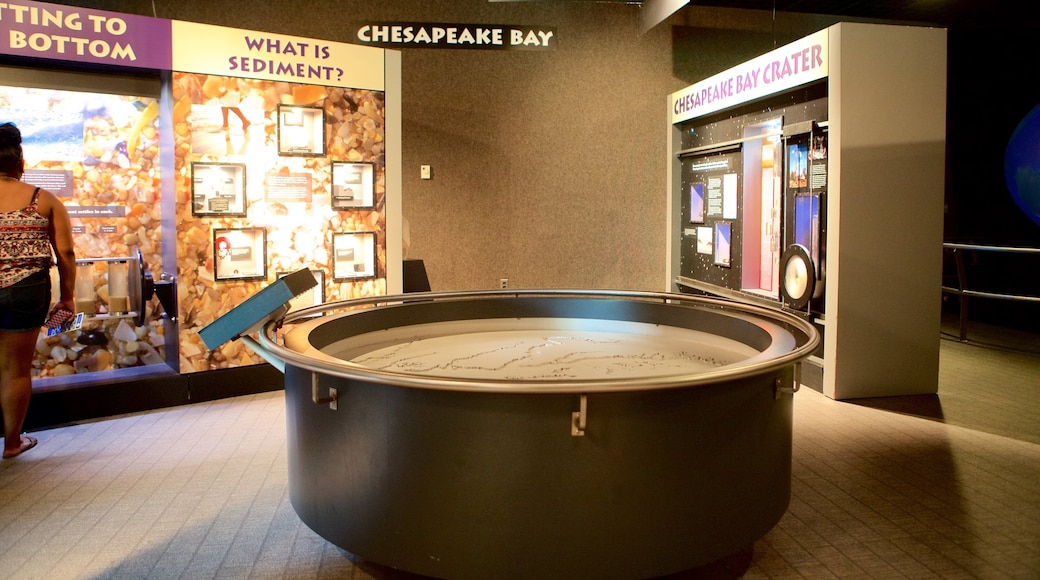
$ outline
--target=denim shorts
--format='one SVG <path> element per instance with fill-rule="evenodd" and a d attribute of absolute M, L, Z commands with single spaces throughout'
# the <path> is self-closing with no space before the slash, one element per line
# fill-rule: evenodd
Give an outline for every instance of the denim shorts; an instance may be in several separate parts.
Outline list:
<path fill-rule="evenodd" d="M 9 287 L 0 289 L 0 330 L 7 331 L 16 331 L 39 330 L 46 320 L 50 307 L 51 285 L 50 275 L 48 269 L 31 275 Z"/>

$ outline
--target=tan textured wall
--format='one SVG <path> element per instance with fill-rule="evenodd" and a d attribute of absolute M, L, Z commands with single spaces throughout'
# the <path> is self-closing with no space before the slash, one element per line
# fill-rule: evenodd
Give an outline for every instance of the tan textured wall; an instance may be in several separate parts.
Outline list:
<path fill-rule="evenodd" d="M 411 256 L 424 258 L 435 289 L 489 288 L 508 277 L 511 287 L 551 287 L 661 289 L 665 236 L 665 160 L 663 95 L 683 84 L 671 81 L 668 38 L 660 33 L 639 39 L 634 31 L 638 11 L 629 5 L 546 9 L 532 23 L 557 26 L 559 48 L 553 53 L 464 53 L 440 51 L 407 52 L 404 63 L 404 170 L 404 213 L 411 225 Z M 418 181 L 420 163 L 433 165 L 434 180 Z"/>
<path fill-rule="evenodd" d="M 485 0 L 385 0 L 362 2 L 315 0 L 302 9 L 293 3 L 187 2 L 168 0 L 80 0 L 68 2 L 100 9 L 346 42 L 358 21 L 404 21 L 540 25 L 556 27 L 559 47 L 551 52 L 408 49 L 403 52 L 403 213 L 410 225 L 410 258 L 424 258 L 434 291 L 494 288 L 503 277 L 515 288 L 598 288 L 656 290 L 665 288 L 666 232 L 666 94 L 829 24 L 802 18 L 775 23 L 768 12 L 690 8 L 641 37 L 638 33 L 639 5 L 607 2 L 489 2 Z M 433 180 L 419 180 L 422 163 L 433 166 Z"/>

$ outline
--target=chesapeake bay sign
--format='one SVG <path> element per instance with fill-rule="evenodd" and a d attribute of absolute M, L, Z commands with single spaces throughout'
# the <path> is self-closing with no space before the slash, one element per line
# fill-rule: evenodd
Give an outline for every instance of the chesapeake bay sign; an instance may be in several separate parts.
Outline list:
<path fill-rule="evenodd" d="M 508 25 L 427 23 L 407 22 L 367 22 L 356 25 L 355 42 L 384 48 L 426 48 L 504 50 L 555 50 L 556 32 L 554 27 Z"/>

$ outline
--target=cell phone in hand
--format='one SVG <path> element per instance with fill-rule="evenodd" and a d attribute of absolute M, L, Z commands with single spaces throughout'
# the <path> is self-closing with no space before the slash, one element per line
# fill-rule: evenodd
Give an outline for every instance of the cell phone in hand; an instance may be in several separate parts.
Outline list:
<path fill-rule="evenodd" d="M 79 329 L 82 325 L 84 313 L 76 313 L 64 308 L 60 308 L 53 311 L 44 325 L 47 330 L 46 336 L 50 337 L 60 333 L 67 332 Z"/>

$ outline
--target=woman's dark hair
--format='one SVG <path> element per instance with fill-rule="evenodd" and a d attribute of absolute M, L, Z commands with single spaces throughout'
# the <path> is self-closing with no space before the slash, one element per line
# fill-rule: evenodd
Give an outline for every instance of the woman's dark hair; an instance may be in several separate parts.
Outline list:
<path fill-rule="evenodd" d="M 20 131 L 12 122 L 0 124 L 0 172 L 11 174 L 20 173 L 23 167 L 21 146 L 22 140 Z"/>

